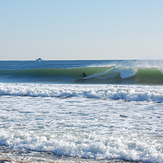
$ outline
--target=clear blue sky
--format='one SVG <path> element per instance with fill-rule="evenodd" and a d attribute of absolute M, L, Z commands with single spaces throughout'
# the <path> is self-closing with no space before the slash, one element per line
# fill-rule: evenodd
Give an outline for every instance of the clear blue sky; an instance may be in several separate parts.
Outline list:
<path fill-rule="evenodd" d="M 0 0 L 0 60 L 32 60 L 40 57 L 48 60 L 65 59 L 163 59 L 163 0 Z"/>

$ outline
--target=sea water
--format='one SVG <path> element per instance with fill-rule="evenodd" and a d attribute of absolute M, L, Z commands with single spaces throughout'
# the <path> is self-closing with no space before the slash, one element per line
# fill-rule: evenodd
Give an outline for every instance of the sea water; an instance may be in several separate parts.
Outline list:
<path fill-rule="evenodd" d="M 104 61 L 7 61 L 0 61 L 0 158 L 9 162 L 48 162 L 56 160 L 69 163 L 82 162 L 120 162 L 133 161 L 153 163 L 163 163 L 163 86 L 162 61 Z M 87 75 L 85 79 L 79 77 L 84 71 Z"/>

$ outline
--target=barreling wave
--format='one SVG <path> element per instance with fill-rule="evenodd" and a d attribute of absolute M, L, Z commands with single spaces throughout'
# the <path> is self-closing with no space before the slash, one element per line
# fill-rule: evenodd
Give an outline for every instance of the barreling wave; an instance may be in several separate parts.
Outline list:
<path fill-rule="evenodd" d="M 18 70 L 0 70 L 0 79 L 6 79 L 11 82 L 14 80 L 15 81 L 20 82 L 24 81 L 25 82 L 32 82 L 36 81 L 39 82 L 70 83 L 75 83 L 104 84 L 157 84 L 162 85 L 163 83 L 163 74 L 161 69 L 157 68 L 150 68 L 128 67 L 121 67 L 112 66 L 108 67 L 88 67 L 78 68 L 56 69 L 40 69 Z M 87 77 L 83 78 L 79 77 L 84 71 L 87 75 Z"/>

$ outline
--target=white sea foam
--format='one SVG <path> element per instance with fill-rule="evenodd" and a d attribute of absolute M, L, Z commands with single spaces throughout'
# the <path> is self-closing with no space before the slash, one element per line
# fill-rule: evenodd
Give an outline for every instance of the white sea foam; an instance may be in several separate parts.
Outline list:
<path fill-rule="evenodd" d="M 161 163 L 163 160 L 163 154 L 162 152 L 163 148 L 161 135 L 163 134 L 162 126 L 160 124 L 163 117 L 162 110 L 162 104 L 158 104 L 146 102 L 133 102 L 128 103 L 121 101 L 115 101 L 99 100 L 75 98 L 67 98 L 61 99 L 49 97 L 44 98 L 36 97 L 35 98 L 29 97 L 2 96 L 0 99 L 1 106 L 0 110 L 1 112 L 0 119 L 1 117 L 0 130 L 0 145 L 7 147 L 10 149 L 21 151 L 28 151 L 51 152 L 57 155 L 61 155 L 74 156 L 97 159 L 119 159 Z"/>
<path fill-rule="evenodd" d="M 161 87 L 147 86 L 149 87 L 137 86 L 101 85 L 63 85 L 41 84 L 9 84 L 1 84 L 0 109 L 1 114 L 0 115 L 1 120 L 0 125 L 0 146 L 8 147 L 11 150 L 26 151 L 38 151 L 51 152 L 57 155 L 63 155 L 74 156 L 97 159 L 110 159 L 115 158 L 119 159 L 163 163 L 163 152 L 162 136 L 163 132 L 162 121 L 163 116 L 162 109 L 162 103 L 147 102 L 147 97 L 158 101 L 158 97 L 161 96 Z M 133 101 L 134 102 L 125 102 L 128 100 Z M 135 99 L 139 100 L 138 103 Z"/>
<path fill-rule="evenodd" d="M 132 160 L 136 161 L 140 160 L 146 162 L 156 162 L 161 163 L 163 160 L 163 153 L 159 152 L 157 148 L 160 148 L 158 143 L 154 140 L 148 138 L 143 137 L 139 137 L 139 135 L 124 135 L 119 133 L 110 135 L 105 135 L 105 136 L 93 134 L 79 133 L 83 135 L 74 134 L 74 135 L 70 134 L 56 135 L 48 135 L 48 133 L 40 135 L 35 132 L 14 131 L 6 132 L 1 129 L 0 139 L 6 145 L 15 150 L 29 150 L 43 152 L 47 151 L 48 152 L 52 152 L 57 155 L 64 155 L 76 157 L 76 156 L 81 157 L 97 159 L 113 159 L 118 158 L 116 159 Z"/>
<path fill-rule="evenodd" d="M 107 99 L 117 100 L 134 101 L 148 101 L 159 102 L 163 102 L 163 93 L 162 86 L 148 86 L 116 85 L 65 85 L 45 84 L 17 84 L 1 83 L 0 86 L 0 95 L 21 96 L 42 97 L 57 97 L 61 98 L 74 97 L 88 98 Z"/>

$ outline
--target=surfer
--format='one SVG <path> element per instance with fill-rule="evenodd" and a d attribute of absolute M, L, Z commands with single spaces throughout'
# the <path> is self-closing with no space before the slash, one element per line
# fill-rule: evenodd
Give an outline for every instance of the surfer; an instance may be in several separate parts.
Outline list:
<path fill-rule="evenodd" d="M 87 76 L 85 72 L 83 72 L 83 73 L 80 77 L 84 78 L 85 77 Z"/>

